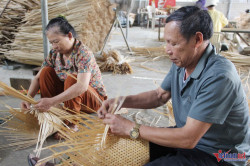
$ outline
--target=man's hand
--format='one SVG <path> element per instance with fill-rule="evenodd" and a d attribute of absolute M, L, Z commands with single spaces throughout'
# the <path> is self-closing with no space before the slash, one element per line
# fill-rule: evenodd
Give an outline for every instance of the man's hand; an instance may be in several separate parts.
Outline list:
<path fill-rule="evenodd" d="M 34 108 L 40 111 L 41 112 L 45 112 L 49 110 L 52 106 L 56 104 L 56 102 L 55 104 L 51 98 L 41 98 L 35 106 L 34 104 Z"/>
<path fill-rule="evenodd" d="M 30 110 L 30 106 L 31 104 L 25 101 L 24 100 L 21 104 L 21 109 L 24 110 Z"/>
<path fill-rule="evenodd" d="M 110 100 L 105 100 L 102 105 L 97 112 L 99 118 L 104 119 L 107 113 L 111 113 L 112 111 L 112 110 L 116 109 L 117 105 L 118 107 L 119 102 L 118 100 L 118 103 L 114 103 L 117 101 L 114 99 L 108 99 Z"/>
<path fill-rule="evenodd" d="M 136 125 L 133 122 L 126 119 L 119 115 L 114 115 L 107 113 L 105 116 L 105 118 L 103 120 L 104 123 L 109 125 L 110 127 L 111 132 L 114 134 L 115 134 L 123 136 L 128 136 L 130 134 L 130 130 Z"/>

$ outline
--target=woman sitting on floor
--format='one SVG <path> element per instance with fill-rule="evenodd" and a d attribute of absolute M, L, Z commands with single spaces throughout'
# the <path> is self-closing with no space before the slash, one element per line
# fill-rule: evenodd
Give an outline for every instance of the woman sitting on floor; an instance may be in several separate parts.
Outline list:
<path fill-rule="evenodd" d="M 44 61 L 41 69 L 32 81 L 27 94 L 34 98 L 40 88 L 41 98 L 33 108 L 42 111 L 48 111 L 52 106 L 56 106 L 63 102 L 65 107 L 70 109 L 79 114 L 81 110 L 88 113 L 92 112 L 87 107 L 91 108 L 93 110 L 97 111 L 101 105 L 101 102 L 107 98 L 106 91 L 104 87 L 100 70 L 93 54 L 83 43 L 76 38 L 76 33 L 74 29 L 64 17 L 58 17 L 49 21 L 49 22 L 46 28 L 46 35 L 53 48 L 50 51 L 49 55 Z M 21 108 L 25 110 L 30 109 L 30 103 L 22 102 Z M 74 75 L 77 79 L 77 80 L 67 75 L 66 73 Z M 74 129 L 74 124 L 67 124 Z"/>

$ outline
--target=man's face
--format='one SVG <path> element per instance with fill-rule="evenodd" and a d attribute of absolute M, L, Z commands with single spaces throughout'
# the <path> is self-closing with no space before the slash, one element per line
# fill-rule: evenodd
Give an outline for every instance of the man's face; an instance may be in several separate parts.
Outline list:
<path fill-rule="evenodd" d="M 186 67 L 191 66 L 195 58 L 195 46 L 196 40 L 195 42 L 195 37 L 191 37 L 189 41 L 188 41 L 181 35 L 179 27 L 177 24 L 179 22 L 172 21 L 168 23 L 167 23 L 165 27 L 164 33 L 164 37 L 166 42 L 166 52 L 169 56 L 171 61 L 177 65 L 179 67 Z"/>

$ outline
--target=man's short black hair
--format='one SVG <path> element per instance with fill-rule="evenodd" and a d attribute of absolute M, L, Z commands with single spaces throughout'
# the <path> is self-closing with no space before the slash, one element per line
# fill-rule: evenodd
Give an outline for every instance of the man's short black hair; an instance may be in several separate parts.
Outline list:
<path fill-rule="evenodd" d="M 188 40 L 194 35 L 197 33 L 195 32 L 200 32 L 203 34 L 203 38 L 204 40 L 208 40 L 212 37 L 213 31 L 213 25 L 212 20 L 209 14 L 206 10 L 203 10 L 195 6 L 184 6 L 186 7 L 181 7 L 181 8 L 177 10 L 173 13 L 167 18 L 166 23 L 173 21 L 179 22 L 179 25 L 180 31 L 183 37 Z"/>

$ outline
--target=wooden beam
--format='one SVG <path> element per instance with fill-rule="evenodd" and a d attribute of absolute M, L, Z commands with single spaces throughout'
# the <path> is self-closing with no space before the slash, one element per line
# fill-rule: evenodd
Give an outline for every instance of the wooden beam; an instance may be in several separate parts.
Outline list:
<path fill-rule="evenodd" d="M 250 33 L 250 29 L 246 29 L 232 28 L 224 28 L 220 31 L 222 32 L 226 32 L 239 33 Z"/>
<path fill-rule="evenodd" d="M 247 46 L 250 46 L 248 42 L 238 33 L 236 33 L 242 40 L 243 42 L 247 44 Z"/>

